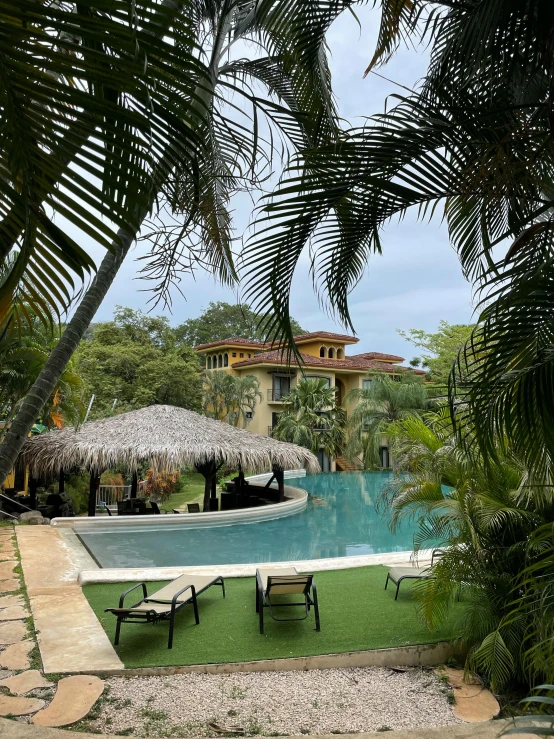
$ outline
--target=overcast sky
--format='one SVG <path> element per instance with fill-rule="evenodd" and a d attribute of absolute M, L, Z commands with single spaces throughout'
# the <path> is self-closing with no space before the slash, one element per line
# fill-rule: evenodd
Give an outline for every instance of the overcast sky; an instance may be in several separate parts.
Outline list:
<path fill-rule="evenodd" d="M 397 334 L 396 329 L 418 328 L 434 331 L 440 318 L 452 323 L 468 323 L 472 315 L 470 285 L 463 279 L 457 257 L 449 244 L 445 227 L 437 220 L 431 223 L 418 223 L 414 214 L 401 223 L 389 225 L 383 234 L 384 256 L 372 258 L 366 274 L 350 297 L 351 311 L 359 341 L 356 351 L 378 351 L 399 354 L 409 359 L 418 352 Z M 328 35 L 333 83 L 341 115 L 354 124 L 360 123 L 362 118 L 384 110 L 387 96 L 398 90 L 396 86 L 374 75 L 363 78 L 363 73 L 373 53 L 379 17 L 379 11 L 364 5 L 356 9 L 363 28 L 347 13 L 335 22 Z M 197 315 L 213 300 L 237 301 L 232 291 L 222 288 L 211 276 L 198 272 L 195 278 L 184 276 L 181 284 L 186 300 L 174 290 L 172 312 L 155 309 L 154 313 L 166 313 L 174 325 Z M 129 255 L 97 315 L 95 320 L 110 320 L 115 304 L 148 311 L 149 292 L 142 292 L 149 285 L 137 279 L 137 257 L 147 249 L 140 243 Z M 307 258 L 301 264 L 295 279 L 292 297 L 292 314 L 306 330 L 343 331 L 320 308 L 311 288 Z M 425 51 L 402 49 L 380 73 L 402 85 L 413 86 L 425 71 L 427 59 Z M 247 227 L 251 214 L 246 198 L 240 198 L 234 205 L 235 224 L 239 235 Z M 100 250 L 89 244 L 90 252 L 100 259 Z"/>

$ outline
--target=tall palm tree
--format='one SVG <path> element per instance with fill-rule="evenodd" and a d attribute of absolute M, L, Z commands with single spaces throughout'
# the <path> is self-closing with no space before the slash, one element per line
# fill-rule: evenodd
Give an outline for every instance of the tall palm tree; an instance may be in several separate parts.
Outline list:
<path fill-rule="evenodd" d="M 271 163 L 278 152 L 275 142 L 280 138 L 284 152 L 306 146 L 316 146 L 337 137 L 338 127 L 326 59 L 325 32 L 334 19 L 350 2 L 254 0 L 192 0 L 183 7 L 172 0 L 163 0 L 172 9 L 171 22 L 185 23 L 189 35 L 168 38 L 173 54 L 194 62 L 182 77 L 188 80 L 175 114 L 189 134 L 181 136 L 177 128 L 159 126 L 165 138 L 155 149 L 158 158 L 147 169 L 150 179 L 132 212 L 132 222 L 120 228 L 90 287 L 12 425 L 0 451 L 0 478 L 9 471 L 26 435 L 107 292 L 142 223 L 160 193 L 171 214 L 179 219 L 178 228 L 163 229 L 153 239 L 152 255 L 145 275 L 155 281 L 158 295 L 167 300 L 169 287 L 183 269 L 191 269 L 194 263 L 204 264 L 228 281 L 235 277 L 232 259 L 232 227 L 227 203 L 232 193 L 256 183 L 270 172 Z M 174 101 L 174 93 L 166 79 L 160 89 L 171 117 Z M 252 49 L 252 58 L 244 58 L 245 48 Z M 150 39 L 151 27 L 144 32 Z M 249 111 L 250 122 L 243 121 Z"/>
<path fill-rule="evenodd" d="M 405 519 L 416 519 L 418 526 L 414 539 L 415 550 L 442 546 L 444 553 L 433 568 L 433 578 L 423 582 L 416 592 L 422 614 L 432 629 L 447 619 L 454 619 L 455 635 L 469 647 L 468 666 L 488 678 L 494 691 L 503 688 L 511 681 L 552 680 L 554 675 L 554 655 L 551 635 L 554 622 L 554 601 L 546 554 L 552 543 L 552 518 L 554 507 L 551 497 L 529 494 L 528 480 L 520 463 L 513 455 L 503 457 L 501 463 L 484 464 L 482 458 L 468 455 L 458 441 L 444 408 L 439 414 L 427 414 L 422 418 L 413 417 L 390 425 L 388 431 L 396 447 L 398 474 L 385 492 L 378 506 L 392 512 L 392 530 Z M 533 568 L 540 577 L 529 577 Z"/>
<path fill-rule="evenodd" d="M 134 231 L 140 224 L 135 218 L 137 206 L 149 208 L 152 171 L 169 136 L 175 143 L 173 161 L 182 157 L 196 134 L 184 118 L 200 68 L 191 46 L 190 0 L 136 0 L 102 0 L 84 5 L 70 0 L 53 3 L 1 0 L 0 47 L 2 58 L 0 97 L 2 124 L 0 131 L 0 162 L 3 184 L 0 196 L 0 262 L 4 273 L 0 288 L 0 328 L 25 315 L 25 304 L 31 304 L 46 320 L 68 308 L 76 285 L 94 270 L 94 262 L 71 235 L 71 228 L 82 231 L 109 251 L 119 228 Z"/>
<path fill-rule="evenodd" d="M 258 378 L 251 375 L 236 377 L 235 392 L 235 406 L 231 415 L 231 424 L 238 427 L 240 422 L 245 429 L 254 413 L 257 403 L 263 400 L 263 395 L 260 390 L 260 384 Z"/>
<path fill-rule="evenodd" d="M 355 459 L 361 454 L 365 469 L 369 469 L 381 466 L 379 450 L 389 424 L 418 414 L 426 407 L 427 399 L 425 387 L 421 382 L 406 383 L 394 381 L 385 375 L 371 376 L 371 385 L 367 388 L 350 390 L 345 397 L 345 403 L 351 402 L 354 406 L 348 420 L 347 429 L 348 440 L 345 454 L 351 459 Z M 394 454 L 392 460 L 394 466 Z"/>
<path fill-rule="evenodd" d="M 341 407 L 336 405 L 336 387 L 330 387 L 324 379 L 302 379 L 283 400 L 283 409 L 279 414 L 278 422 L 273 430 L 274 438 L 304 446 L 316 454 L 321 450 L 329 457 L 336 457 L 342 454 L 345 442 L 346 411 Z"/>
<path fill-rule="evenodd" d="M 258 401 L 262 400 L 263 396 L 259 389 L 259 380 L 254 376 L 236 377 L 222 370 L 209 372 L 204 374 L 203 403 L 204 414 L 215 419 L 224 421 L 238 427 L 240 420 L 246 428 L 249 419 L 247 413 L 254 413 Z"/>
<path fill-rule="evenodd" d="M 546 474 L 554 454 L 554 399 L 544 389 L 554 384 L 553 324 L 554 196 L 554 5 L 547 0 L 383 0 L 381 29 L 371 69 L 391 56 L 402 39 L 424 40 L 432 49 L 428 72 L 414 94 L 395 96 L 396 105 L 384 115 L 376 115 L 362 128 L 352 129 L 338 146 L 303 151 L 292 164 L 272 202 L 268 203 L 260 220 L 277 214 L 278 222 L 253 236 L 245 252 L 244 270 L 255 278 L 245 296 L 259 310 L 274 309 L 271 329 L 289 338 L 288 308 L 295 267 L 308 241 L 314 255 L 315 273 L 329 303 L 346 325 L 351 325 L 347 295 L 364 272 L 370 252 L 382 252 L 383 226 L 414 208 L 423 219 L 441 211 L 465 273 L 474 282 L 481 311 L 477 327 L 451 376 L 452 407 L 462 408 L 478 432 L 471 437 L 492 455 L 498 450 L 496 439 L 507 439 L 523 451 L 529 466 Z M 261 261 L 274 267 L 261 276 L 255 266 Z"/>

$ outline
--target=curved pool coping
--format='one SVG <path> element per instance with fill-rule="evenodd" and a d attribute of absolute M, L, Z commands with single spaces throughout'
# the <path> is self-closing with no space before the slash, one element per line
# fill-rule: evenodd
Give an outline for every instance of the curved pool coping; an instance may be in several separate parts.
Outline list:
<path fill-rule="evenodd" d="M 114 529 L 160 526 L 164 527 L 171 524 L 193 528 L 212 527 L 238 524 L 257 523 L 293 515 L 302 511 L 306 508 L 308 500 L 308 492 L 301 488 L 285 485 L 284 490 L 285 495 L 288 499 L 284 501 L 251 508 L 199 513 L 164 514 L 159 516 L 145 515 L 124 516 L 74 517 L 53 518 L 49 525 L 58 528 L 70 528 L 77 532 L 102 527 L 108 527 Z M 273 483 L 272 488 L 277 489 Z"/>
<path fill-rule="evenodd" d="M 346 569 L 373 565 L 396 566 L 401 564 L 422 566 L 430 564 L 432 550 L 421 550 L 415 562 L 413 551 L 394 552 L 320 559 L 220 565 L 210 565 L 133 568 L 101 568 L 80 570 L 77 580 L 81 586 L 89 584 L 124 582 L 145 582 L 171 580 L 182 574 L 209 575 L 228 577 L 253 577 L 257 568 L 266 567 L 276 568 L 287 567 L 295 567 L 300 572 L 316 572 Z"/>

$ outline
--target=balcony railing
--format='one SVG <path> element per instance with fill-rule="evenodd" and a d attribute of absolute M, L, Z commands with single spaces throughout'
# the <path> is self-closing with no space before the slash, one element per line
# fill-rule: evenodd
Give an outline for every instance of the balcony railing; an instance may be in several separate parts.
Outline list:
<path fill-rule="evenodd" d="M 282 402 L 290 393 L 290 389 L 286 390 L 274 389 L 267 389 L 267 402 Z"/>

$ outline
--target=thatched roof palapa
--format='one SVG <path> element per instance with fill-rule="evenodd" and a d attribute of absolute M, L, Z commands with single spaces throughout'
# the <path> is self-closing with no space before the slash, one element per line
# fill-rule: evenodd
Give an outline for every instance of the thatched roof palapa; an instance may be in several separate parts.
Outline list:
<path fill-rule="evenodd" d="M 140 463 L 146 462 L 155 471 L 178 469 L 186 465 L 202 465 L 210 462 L 223 463 L 235 469 L 239 466 L 254 473 L 268 472 L 275 466 L 285 469 L 305 468 L 308 472 L 316 472 L 320 469 L 316 456 L 303 447 L 255 434 L 182 408 L 165 405 L 155 405 L 84 424 L 77 430 L 71 427 L 46 433 L 26 441 L 23 450 L 23 458 L 34 477 L 56 473 L 61 469 L 83 469 L 101 471 L 120 465 L 134 472 Z"/>

